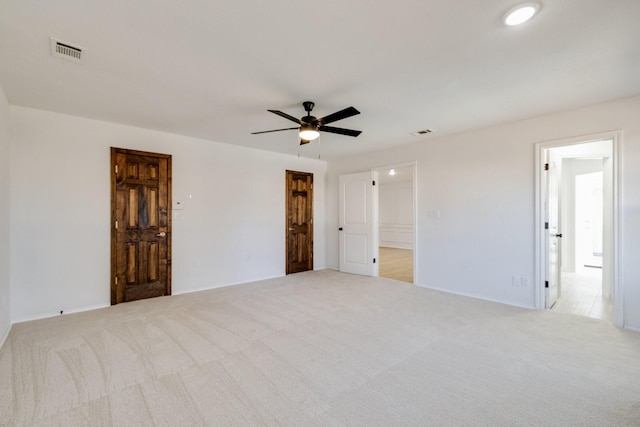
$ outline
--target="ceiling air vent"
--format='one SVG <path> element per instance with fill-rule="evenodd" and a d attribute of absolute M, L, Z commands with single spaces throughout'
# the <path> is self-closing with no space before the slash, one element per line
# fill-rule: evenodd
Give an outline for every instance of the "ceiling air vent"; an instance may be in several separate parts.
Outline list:
<path fill-rule="evenodd" d="M 82 62 L 83 53 L 85 49 L 56 39 L 52 37 L 50 37 L 51 52 L 52 56 L 61 58 L 75 62 Z"/>
<path fill-rule="evenodd" d="M 428 129 L 424 129 L 426 130 L 422 130 L 415 132 L 411 133 L 411 135 L 415 136 L 419 136 L 428 134 L 432 132 L 432 130 Z"/>

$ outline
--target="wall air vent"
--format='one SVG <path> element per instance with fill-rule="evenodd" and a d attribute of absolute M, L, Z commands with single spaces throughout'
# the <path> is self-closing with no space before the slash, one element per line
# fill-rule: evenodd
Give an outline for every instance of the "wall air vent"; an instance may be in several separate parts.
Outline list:
<path fill-rule="evenodd" d="M 432 130 L 428 129 L 424 129 L 426 130 L 422 130 L 415 132 L 411 133 L 411 135 L 415 136 L 419 136 L 428 134 L 432 132 Z"/>
<path fill-rule="evenodd" d="M 55 57 L 61 58 L 75 62 L 81 62 L 85 52 L 85 49 L 77 46 L 74 46 L 66 42 L 61 41 L 54 38 L 50 37 L 51 54 Z"/>

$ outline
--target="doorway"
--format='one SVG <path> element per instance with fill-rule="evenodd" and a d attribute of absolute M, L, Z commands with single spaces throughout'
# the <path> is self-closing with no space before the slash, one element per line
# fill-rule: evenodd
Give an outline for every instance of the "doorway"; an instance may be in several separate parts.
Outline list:
<path fill-rule="evenodd" d="M 296 273 L 305 271 L 313 270 L 313 173 L 286 170 L 286 274 Z"/>
<path fill-rule="evenodd" d="M 540 173 L 537 180 L 537 213 L 536 230 L 538 251 L 536 263 L 540 279 L 537 283 L 541 290 L 538 307 L 566 313 L 612 321 L 622 327 L 622 293 L 617 287 L 616 261 L 617 257 L 617 170 L 618 134 L 610 134 L 598 137 L 537 144 L 537 157 Z"/>
<path fill-rule="evenodd" d="M 393 279 L 410 283 L 414 283 L 414 273 L 415 209 L 415 167 L 413 163 L 377 168 L 379 185 L 378 205 L 379 253 L 379 276 Z"/>
<path fill-rule="evenodd" d="M 167 155 L 115 148 L 111 148 L 111 305 L 115 304 L 171 294 L 171 156 Z"/>

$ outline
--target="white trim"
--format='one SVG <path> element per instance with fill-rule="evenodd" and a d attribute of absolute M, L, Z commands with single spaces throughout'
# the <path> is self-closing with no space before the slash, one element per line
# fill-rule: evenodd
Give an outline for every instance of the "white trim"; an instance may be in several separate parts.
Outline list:
<path fill-rule="evenodd" d="M 413 242 L 412 246 L 413 254 L 413 284 L 415 285 L 419 284 L 418 277 L 417 261 L 418 257 L 418 181 L 418 162 L 416 161 L 387 165 L 371 168 L 371 171 L 379 171 L 380 169 L 399 168 L 412 166 L 413 170 L 412 184 L 413 198 Z"/>
<path fill-rule="evenodd" d="M 26 317 L 11 321 L 13 325 L 14 324 L 54 317 L 61 316 L 59 312 L 55 313 L 45 313 Z M 107 308 L 111 306 L 110 304 L 101 304 L 97 305 L 77 308 L 70 309 L 64 312 L 63 316 L 71 314 L 94 310 L 98 309 Z"/>
<path fill-rule="evenodd" d="M 274 279 L 286 277 L 286 274 L 280 274 L 282 275 L 277 275 L 256 279 L 246 281 L 230 283 L 226 283 L 209 286 L 195 289 L 191 289 L 183 291 L 177 292 L 172 292 L 172 294 L 167 296 L 177 295 L 181 295 L 210 290 L 229 287 L 239 285 L 258 282 Z M 308 271 L 316 271 L 315 269 Z M 294 274 L 299 274 L 298 272 Z"/>
<path fill-rule="evenodd" d="M 614 294 L 613 321 L 614 325 L 624 328 L 624 286 L 622 264 L 620 261 L 622 258 L 622 245 L 623 233 L 621 208 L 622 194 L 622 148 L 623 136 L 622 131 L 617 131 L 613 137 L 613 175 L 614 179 L 613 198 L 613 245 L 614 249 L 613 264 L 613 284 Z"/>
<path fill-rule="evenodd" d="M 12 324 L 9 324 L 9 326 L 6 331 L 4 335 L 0 338 L 0 348 L 1 350 L 8 337 L 12 328 Z"/>
<path fill-rule="evenodd" d="M 469 293 L 453 291 L 449 289 L 440 288 L 432 286 L 421 284 L 417 284 L 419 287 L 448 294 L 461 296 L 475 299 L 485 301 L 496 303 L 519 308 L 531 310 L 536 310 L 536 306 L 529 305 L 517 304 L 512 301 L 506 301 L 498 299 L 490 298 L 479 295 Z"/>
<path fill-rule="evenodd" d="M 542 221 L 544 205 L 543 200 L 543 177 L 542 170 L 545 150 L 553 148 L 612 139 L 613 175 L 613 246 L 614 250 L 613 259 L 613 288 L 614 292 L 613 323 L 619 327 L 624 327 L 624 295 L 621 260 L 622 236 L 621 212 L 620 207 L 622 188 L 622 130 L 614 130 L 601 133 L 535 143 L 535 231 L 534 236 L 535 242 L 534 285 L 536 289 L 535 296 L 535 309 L 544 310 L 544 280 L 545 274 L 544 269 L 545 249 L 542 241 L 543 225 Z"/>

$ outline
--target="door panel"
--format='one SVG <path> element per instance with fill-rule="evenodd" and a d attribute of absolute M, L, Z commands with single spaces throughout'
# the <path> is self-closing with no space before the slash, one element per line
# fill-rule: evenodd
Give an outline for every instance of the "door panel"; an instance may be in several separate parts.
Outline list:
<path fill-rule="evenodd" d="M 171 156 L 112 148 L 112 299 L 112 304 L 165 295 L 169 295 L 171 291 L 171 219 L 170 215 L 171 197 Z"/>
<path fill-rule="evenodd" d="M 313 174 L 302 172 L 286 171 L 286 189 L 287 193 L 286 200 L 286 247 L 286 273 L 290 274 L 304 271 L 313 270 Z"/>
<path fill-rule="evenodd" d="M 367 249 L 370 245 L 369 244 L 367 235 L 349 233 L 345 235 L 344 239 L 345 239 L 344 247 L 350 249 L 345 252 L 345 262 L 348 264 L 356 264 L 363 265 L 367 264 L 368 258 L 368 253 Z"/>
<path fill-rule="evenodd" d="M 339 223 L 340 255 L 340 271 L 350 273 L 371 276 L 378 276 L 378 266 L 377 262 L 378 252 L 377 193 L 377 187 L 373 184 L 377 179 L 377 171 L 343 175 L 339 176 Z"/>

